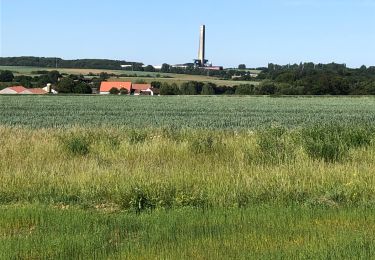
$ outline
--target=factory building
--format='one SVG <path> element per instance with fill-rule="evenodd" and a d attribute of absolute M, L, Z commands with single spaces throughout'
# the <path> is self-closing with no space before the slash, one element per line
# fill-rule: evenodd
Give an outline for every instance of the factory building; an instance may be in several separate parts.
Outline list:
<path fill-rule="evenodd" d="M 208 70 L 223 70 L 223 67 L 221 66 L 212 66 L 212 65 L 206 58 L 206 26 L 204 25 L 203 24 L 200 28 L 200 37 L 199 44 L 198 59 L 195 59 L 194 61 L 194 65 L 197 67 L 202 68 Z"/>

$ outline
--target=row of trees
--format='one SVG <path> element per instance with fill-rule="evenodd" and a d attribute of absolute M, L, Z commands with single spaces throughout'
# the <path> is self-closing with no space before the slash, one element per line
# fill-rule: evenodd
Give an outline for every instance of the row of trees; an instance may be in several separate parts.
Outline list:
<path fill-rule="evenodd" d="M 227 86 L 218 86 L 212 83 L 193 82 L 182 83 L 181 85 L 155 82 L 151 83 L 155 87 L 160 88 L 160 94 L 163 95 L 328 95 L 375 95 L 375 81 L 365 81 L 343 88 L 340 82 L 326 82 L 326 87 L 324 92 L 321 88 L 312 88 L 304 86 L 285 83 L 280 83 L 269 80 L 265 80 L 256 85 L 252 84 L 243 84 L 231 87 Z"/>
<path fill-rule="evenodd" d="M 141 63 L 130 62 L 118 60 L 98 59 L 84 59 L 70 60 L 66 60 L 59 58 L 30 57 L 0 57 L 0 66 L 28 66 L 48 68 L 58 68 L 56 67 L 65 68 L 75 68 L 98 69 L 108 69 L 117 70 L 121 69 L 121 65 L 129 65 L 142 66 Z"/>
<path fill-rule="evenodd" d="M 281 94 L 300 95 L 374 95 L 375 93 L 374 85 L 375 79 L 375 67 L 370 67 L 362 66 L 361 68 L 355 69 L 347 68 L 346 64 L 338 64 L 334 63 L 328 64 L 300 63 L 302 64 L 287 65 L 283 66 L 274 64 L 269 64 L 268 68 L 261 73 L 257 78 L 261 80 L 268 80 L 274 83 L 278 90 Z"/>
<path fill-rule="evenodd" d="M 99 87 L 101 81 L 107 78 L 106 75 L 102 75 L 98 78 L 94 78 L 87 80 L 84 76 L 70 75 L 63 75 L 56 71 L 47 71 L 41 75 L 33 76 L 19 75 L 15 76 L 11 71 L 0 71 L 0 82 L 3 82 L 3 85 L 0 85 L 0 89 L 6 87 L 17 85 L 21 85 L 28 88 L 40 88 L 44 87 L 48 84 L 52 84 L 59 93 L 67 93 L 88 94 L 92 94 L 92 87 Z"/>
<path fill-rule="evenodd" d="M 232 95 L 236 93 L 236 87 L 222 86 L 217 86 L 216 84 L 207 82 L 200 82 L 192 81 L 183 83 L 179 85 L 175 83 L 170 84 L 163 82 L 165 83 L 157 82 L 157 81 L 150 84 L 155 88 L 160 88 L 160 95 Z"/>
<path fill-rule="evenodd" d="M 74 77 L 69 76 L 71 77 L 66 77 L 61 79 L 57 84 L 56 89 L 59 93 L 66 94 L 72 93 L 79 94 L 92 94 L 92 89 L 91 84 L 89 84 L 83 81 L 78 77 Z"/>

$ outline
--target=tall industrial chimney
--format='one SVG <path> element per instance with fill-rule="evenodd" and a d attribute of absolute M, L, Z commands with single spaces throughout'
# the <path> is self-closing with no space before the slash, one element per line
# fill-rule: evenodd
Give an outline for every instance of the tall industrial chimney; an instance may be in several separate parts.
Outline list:
<path fill-rule="evenodd" d="M 201 63 L 201 66 L 205 66 L 206 62 L 205 57 L 205 25 L 202 25 L 200 29 L 200 44 L 198 58 Z"/>

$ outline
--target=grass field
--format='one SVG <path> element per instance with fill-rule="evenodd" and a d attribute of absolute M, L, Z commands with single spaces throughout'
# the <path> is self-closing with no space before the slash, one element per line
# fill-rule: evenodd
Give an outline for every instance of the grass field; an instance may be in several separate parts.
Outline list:
<path fill-rule="evenodd" d="M 246 209 L 206 211 L 189 209 L 177 211 L 164 211 L 141 215 L 118 213 L 107 214 L 99 211 L 88 211 L 72 208 L 54 208 L 41 205 L 18 206 L 4 206 L 0 208 L 0 259 L 179 259 L 371 259 L 375 252 L 375 243 L 373 235 L 375 231 L 375 211 L 371 209 L 313 209 L 294 207 L 262 206 Z"/>
<path fill-rule="evenodd" d="M 0 96 L 0 124 L 5 125 L 41 127 L 62 127 L 78 125 L 85 126 L 98 126 L 103 125 L 137 127 L 164 127 L 228 129 L 255 129 L 278 125 L 289 127 L 309 126 L 334 123 L 352 125 L 375 124 L 375 98 L 327 97 L 316 98 L 302 97 L 277 98 L 263 97 L 190 97 L 186 96 L 174 97 L 131 97 L 87 96 L 20 96 L 14 97 Z"/>
<path fill-rule="evenodd" d="M 11 259 L 214 259 L 369 259 L 374 255 L 375 241 L 372 235 L 375 225 L 375 99 L 371 97 L 358 98 L 342 97 L 271 98 L 267 97 L 154 97 L 66 96 L 0 96 L 0 259 Z"/>
<path fill-rule="evenodd" d="M 190 81 L 211 82 L 220 85 L 231 86 L 243 84 L 258 84 L 258 82 L 242 81 L 224 80 L 220 80 L 214 77 L 205 76 L 199 75 L 192 75 L 178 74 L 166 73 L 144 72 L 136 71 L 114 70 L 83 69 L 55 68 L 26 67 L 16 66 L 0 66 L 0 70 L 8 70 L 12 71 L 16 75 L 25 75 L 34 76 L 36 75 L 31 73 L 34 71 L 45 71 L 57 70 L 61 73 L 72 74 L 80 75 L 78 74 L 87 75 L 90 73 L 98 74 L 102 72 L 106 72 L 110 74 L 120 75 L 123 74 L 134 74 L 139 77 L 132 77 L 128 78 L 124 77 L 114 77 L 109 80 L 116 81 L 133 81 L 142 80 L 147 82 L 158 81 L 164 82 L 181 84 L 181 83 Z M 157 77 L 156 75 L 172 77 L 168 78 Z M 150 75 L 152 77 L 142 77 L 142 76 Z M 258 70 L 253 72 L 259 72 Z"/>

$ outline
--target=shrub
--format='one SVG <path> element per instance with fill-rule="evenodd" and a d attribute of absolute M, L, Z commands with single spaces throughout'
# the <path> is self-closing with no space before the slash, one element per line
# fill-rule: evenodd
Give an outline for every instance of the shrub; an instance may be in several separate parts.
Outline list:
<path fill-rule="evenodd" d="M 146 139 L 148 135 L 147 134 L 147 133 L 141 130 L 131 130 L 130 132 L 129 130 L 128 139 L 129 143 L 132 144 L 143 143 Z"/>
<path fill-rule="evenodd" d="M 252 85 L 246 84 L 248 85 L 242 85 L 236 86 L 235 94 L 238 95 L 254 95 L 254 91 L 255 87 L 256 86 Z"/>
<path fill-rule="evenodd" d="M 309 156 L 314 159 L 322 159 L 327 162 L 334 162 L 343 160 L 348 155 L 351 148 L 366 146 L 371 143 L 372 136 L 372 132 L 370 129 L 360 128 L 352 128 L 348 130 L 347 128 L 340 126 L 327 126 L 323 127 L 314 127 L 305 129 L 303 134 L 304 138 L 304 148 Z"/>
<path fill-rule="evenodd" d="M 292 140 L 287 140 L 286 129 L 281 127 L 275 127 L 267 130 L 259 131 L 257 142 L 259 150 L 258 158 L 261 162 L 266 163 L 280 163 L 284 162 L 288 159 L 294 159 L 295 155 L 291 141 Z"/>
<path fill-rule="evenodd" d="M 178 141 L 182 140 L 182 135 L 181 131 L 175 128 L 171 127 L 165 127 L 161 129 L 161 134 L 163 137 L 173 141 Z"/>
<path fill-rule="evenodd" d="M 65 137 L 64 136 L 63 141 L 65 149 L 72 155 L 80 156 L 84 156 L 90 153 L 89 152 L 90 143 L 87 137 L 81 136 L 71 135 L 73 136 Z"/>
<path fill-rule="evenodd" d="M 128 89 L 124 88 L 121 88 L 120 91 L 120 95 L 128 95 L 129 93 Z"/>
<path fill-rule="evenodd" d="M 316 159 L 322 159 L 327 162 L 333 162 L 338 161 L 343 159 L 348 152 L 347 147 L 343 141 L 340 134 L 337 130 L 338 129 L 320 128 L 315 127 L 310 129 L 305 129 L 303 136 L 304 136 L 304 147 L 307 153 L 311 158 Z"/>
<path fill-rule="evenodd" d="M 4 70 L 6 71 L 0 71 L 0 82 L 12 82 L 14 78 L 14 76 L 12 72 L 8 70 Z"/>
<path fill-rule="evenodd" d="M 154 204 L 151 200 L 146 190 L 138 187 L 133 187 L 130 192 L 130 196 L 128 201 L 128 205 L 122 205 L 130 209 L 132 209 L 139 213 L 148 209 L 152 209 L 156 207 L 155 206 Z"/>
<path fill-rule="evenodd" d="M 212 136 L 208 135 L 209 136 L 200 136 L 196 138 L 191 142 L 190 147 L 190 148 L 194 153 L 199 154 L 212 152 L 214 149 L 214 139 Z"/>
<path fill-rule="evenodd" d="M 111 88 L 109 92 L 111 95 L 116 95 L 120 94 L 120 90 L 116 88 Z"/>

